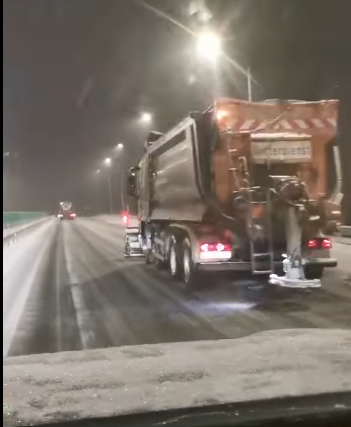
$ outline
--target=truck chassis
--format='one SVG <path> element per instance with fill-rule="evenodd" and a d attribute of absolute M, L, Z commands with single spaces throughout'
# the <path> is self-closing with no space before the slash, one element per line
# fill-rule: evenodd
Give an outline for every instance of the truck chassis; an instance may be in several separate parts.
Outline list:
<path fill-rule="evenodd" d="M 236 248 L 229 240 L 224 237 L 225 230 L 216 228 L 209 224 L 152 223 L 141 223 L 141 233 L 146 264 L 153 264 L 159 269 L 163 268 L 168 269 L 172 277 L 184 281 L 187 286 L 191 288 L 199 286 L 204 281 L 204 277 L 208 278 L 208 273 L 226 273 L 245 272 L 250 274 L 268 277 L 271 272 L 269 259 L 263 254 L 261 259 L 257 259 L 254 273 L 251 260 L 241 258 Z M 311 247 L 301 248 L 303 267 L 307 279 L 318 279 L 322 277 L 324 268 L 337 266 L 337 261 L 331 255 L 329 239 L 322 237 L 315 240 Z M 275 251 L 273 266 L 275 273 L 283 270 L 283 254 Z"/>

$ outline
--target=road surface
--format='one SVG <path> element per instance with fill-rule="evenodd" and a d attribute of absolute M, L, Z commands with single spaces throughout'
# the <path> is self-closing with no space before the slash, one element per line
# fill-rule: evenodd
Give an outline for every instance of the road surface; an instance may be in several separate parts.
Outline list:
<path fill-rule="evenodd" d="M 232 338 L 240 337 L 265 330 L 285 328 L 351 328 L 351 245 L 335 242 L 333 251 L 339 262 L 339 269 L 326 271 L 322 289 L 313 291 L 291 290 L 264 286 L 258 282 L 243 279 L 237 282 L 222 281 L 192 294 L 170 278 L 167 273 L 145 265 L 141 259 L 123 260 L 123 225 L 117 218 L 79 218 L 71 222 L 61 222 L 53 218 L 20 236 L 17 241 L 4 247 L 3 325 L 3 355 L 8 356 L 140 344 Z"/>

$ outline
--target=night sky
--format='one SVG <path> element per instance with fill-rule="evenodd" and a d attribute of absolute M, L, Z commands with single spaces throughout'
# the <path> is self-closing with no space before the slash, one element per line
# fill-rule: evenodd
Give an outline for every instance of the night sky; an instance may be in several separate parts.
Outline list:
<path fill-rule="evenodd" d="M 125 169 L 142 151 L 143 141 L 149 129 L 138 121 L 140 112 L 146 110 L 154 115 L 153 129 L 163 131 L 192 110 L 200 109 L 209 102 L 213 94 L 246 97 L 246 81 L 239 71 L 225 63 L 221 64 L 217 80 L 221 83 L 214 88 L 211 70 L 200 68 L 193 55 L 194 40 L 190 34 L 131 0 L 4 0 L 3 5 L 4 16 L 3 91 L 4 152 L 17 153 L 16 159 L 4 159 L 4 168 L 7 175 L 6 202 L 8 209 L 55 210 L 60 199 L 71 200 L 79 207 L 90 205 L 99 210 L 107 207 L 106 184 L 94 172 L 119 141 L 125 144 Z M 340 134 L 346 180 L 351 182 L 351 168 L 347 171 L 347 158 L 351 159 L 351 132 L 350 128 L 351 102 L 351 33 L 349 0 L 213 0 L 206 3 L 213 13 L 213 24 L 225 37 L 224 51 L 245 67 L 249 64 L 257 84 L 254 88 L 254 99 L 280 98 L 307 99 L 340 98 L 342 103 Z M 148 4 L 167 13 L 192 30 L 194 23 L 188 13 L 190 1 L 172 0 L 149 1 Z"/>

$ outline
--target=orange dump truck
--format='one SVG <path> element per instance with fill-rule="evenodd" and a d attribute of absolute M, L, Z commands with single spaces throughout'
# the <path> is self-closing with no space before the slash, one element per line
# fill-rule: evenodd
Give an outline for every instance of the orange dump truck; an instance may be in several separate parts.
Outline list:
<path fill-rule="evenodd" d="M 293 244 L 299 246 L 306 276 L 320 278 L 325 267 L 334 267 L 338 263 L 330 255 L 331 241 L 322 234 L 326 226 L 340 219 L 341 179 L 339 152 L 335 142 L 338 107 L 338 102 L 333 100 L 316 102 L 275 100 L 253 103 L 232 99 L 217 99 L 204 113 L 193 113 L 165 134 L 151 132 L 145 146 L 145 153 L 136 166 L 130 169 L 128 181 L 128 194 L 137 199 L 140 231 L 143 238 L 146 262 L 168 267 L 173 276 L 181 277 L 189 286 L 199 283 L 202 272 L 247 271 L 256 274 L 270 274 L 282 267 L 282 256 L 294 250 Z M 289 212 L 294 212 L 299 228 L 298 238 L 293 236 Z M 335 184 L 332 192 L 327 188 L 330 176 Z"/>

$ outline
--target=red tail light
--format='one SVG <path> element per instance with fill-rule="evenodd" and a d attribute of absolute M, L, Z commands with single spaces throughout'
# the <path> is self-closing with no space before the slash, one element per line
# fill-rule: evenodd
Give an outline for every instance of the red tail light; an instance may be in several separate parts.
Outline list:
<path fill-rule="evenodd" d="M 308 248 L 313 249 L 331 249 L 332 247 L 332 243 L 330 239 L 328 238 L 324 238 L 322 239 L 312 239 L 308 241 L 307 246 Z"/>
<path fill-rule="evenodd" d="M 331 249 L 332 247 L 332 243 L 330 239 L 326 238 L 322 240 L 322 248 L 327 249 Z"/>
<path fill-rule="evenodd" d="M 128 211 L 124 210 L 124 212 L 123 210 L 121 214 L 122 216 L 122 220 L 124 223 L 128 223 L 129 222 L 129 218 L 130 216 Z"/>
<path fill-rule="evenodd" d="M 313 239 L 314 240 L 309 240 L 308 243 L 308 248 L 317 248 L 318 244 L 317 240 Z"/>

